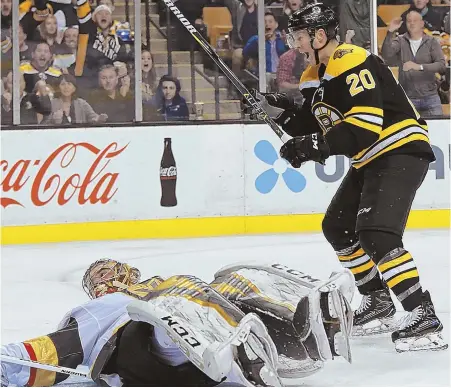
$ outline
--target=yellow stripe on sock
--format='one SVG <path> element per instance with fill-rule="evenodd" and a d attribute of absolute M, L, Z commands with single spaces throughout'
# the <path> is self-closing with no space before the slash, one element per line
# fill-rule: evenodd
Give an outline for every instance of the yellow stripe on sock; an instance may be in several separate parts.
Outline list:
<path fill-rule="evenodd" d="M 394 277 L 394 278 L 387 282 L 388 287 L 391 288 L 392 288 L 404 280 L 411 278 L 418 277 L 419 277 L 419 275 L 417 269 L 416 269 L 409 271 Z"/>
<path fill-rule="evenodd" d="M 382 272 L 386 271 L 388 269 L 392 268 L 409 260 L 412 258 L 411 254 L 408 252 L 406 252 L 406 253 L 399 257 L 395 259 L 389 261 L 380 265 L 379 266 L 379 270 Z"/>
<path fill-rule="evenodd" d="M 338 256 L 339 260 L 342 261 L 349 261 L 356 258 L 363 256 L 365 253 L 363 249 L 361 248 L 354 253 L 350 255 L 342 256 Z"/>
<path fill-rule="evenodd" d="M 353 268 L 350 268 L 350 269 L 353 274 L 357 274 L 365 271 L 372 268 L 375 265 L 373 261 L 371 260 L 366 263 L 357 267 Z"/>

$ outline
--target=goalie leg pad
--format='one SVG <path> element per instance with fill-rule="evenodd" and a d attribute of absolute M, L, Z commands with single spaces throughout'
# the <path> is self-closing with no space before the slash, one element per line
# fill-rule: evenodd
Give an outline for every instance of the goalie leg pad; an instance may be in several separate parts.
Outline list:
<path fill-rule="evenodd" d="M 277 360 L 277 350 L 263 323 L 256 314 L 250 314 L 246 315 L 230 302 L 205 283 L 195 277 L 175 277 L 168 279 L 166 289 L 164 282 L 158 291 L 151 295 L 148 301 L 133 301 L 127 307 L 130 318 L 134 320 L 147 322 L 154 326 L 162 328 L 189 360 L 213 380 L 220 382 L 230 373 L 240 376 L 239 372 L 241 367 L 237 349 L 240 345 L 247 344 L 252 350 L 264 363 L 259 376 L 253 376 L 260 385 L 281 385 L 276 372 Z M 234 382 L 250 384 L 241 374 L 242 379 Z M 164 295 L 160 289 L 165 289 Z"/>

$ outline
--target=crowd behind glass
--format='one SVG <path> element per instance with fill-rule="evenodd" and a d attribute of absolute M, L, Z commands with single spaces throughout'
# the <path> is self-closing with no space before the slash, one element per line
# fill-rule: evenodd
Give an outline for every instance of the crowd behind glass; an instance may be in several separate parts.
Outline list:
<path fill-rule="evenodd" d="M 1 129 L 19 129 L 13 122 L 13 50 L 19 50 L 19 68 L 15 73 L 19 78 L 20 124 L 38 126 L 101 125 L 105 123 L 130 123 L 135 121 L 135 104 L 142 104 L 143 122 L 182 121 L 218 119 L 222 121 L 245 118 L 240 105 L 241 96 L 222 74 L 215 78 L 216 67 L 181 25 L 167 10 L 162 0 L 148 0 L 149 4 L 142 3 L 142 46 L 136 48 L 132 0 L 50 0 L 19 0 L 18 48 L 12 44 L 12 0 L 1 0 Z M 179 0 L 174 3 L 213 46 L 224 60 L 248 88 L 258 88 L 260 76 L 265 78 L 267 90 L 289 93 L 301 104 L 303 99 L 298 90 L 298 81 L 307 65 L 303 54 L 287 47 L 286 38 L 289 15 L 310 0 L 265 0 L 264 25 L 266 74 L 259 74 L 258 18 L 256 0 Z M 391 68 L 413 103 L 424 117 L 449 116 L 450 29 L 449 0 L 378 0 L 378 53 Z M 340 14 L 340 40 L 371 49 L 370 0 L 324 0 Z M 141 101 L 137 100 L 135 90 L 135 55 L 141 55 Z"/>

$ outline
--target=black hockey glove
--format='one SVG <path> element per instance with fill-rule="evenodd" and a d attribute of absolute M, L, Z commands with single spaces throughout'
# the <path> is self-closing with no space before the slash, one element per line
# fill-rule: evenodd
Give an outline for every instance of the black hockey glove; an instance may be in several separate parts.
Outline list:
<path fill-rule="evenodd" d="M 281 116 L 284 111 L 288 110 L 292 110 L 296 108 L 295 102 L 284 93 L 261 93 L 255 89 L 251 89 L 250 92 L 253 97 L 259 102 L 261 106 L 268 114 L 272 119 L 277 119 Z M 251 118 L 257 118 L 256 113 L 251 105 L 247 101 L 243 96 L 242 104 L 243 102 L 243 109 L 244 113 L 250 114 Z"/>
<path fill-rule="evenodd" d="M 292 138 L 283 145 L 280 150 L 280 156 L 291 164 L 295 168 L 299 168 L 304 163 L 308 161 L 313 161 L 324 164 L 326 159 L 330 156 L 330 149 L 324 136 L 318 132 L 310 135 Z"/>

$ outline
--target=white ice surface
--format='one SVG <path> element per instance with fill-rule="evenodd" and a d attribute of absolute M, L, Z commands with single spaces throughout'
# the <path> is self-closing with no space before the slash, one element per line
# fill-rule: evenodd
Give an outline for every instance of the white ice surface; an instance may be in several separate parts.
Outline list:
<path fill-rule="evenodd" d="M 61 318 L 70 308 L 88 300 L 81 287 L 82 275 L 90 263 L 103 257 L 126 261 L 140 269 L 144 278 L 156 275 L 165 277 L 175 274 L 194 274 L 209 282 L 221 266 L 245 260 L 276 261 L 324 279 L 339 265 L 332 249 L 321 234 L 288 234 L 284 235 L 247 236 L 200 239 L 151 240 L 53 244 L 1 247 L 1 344 L 28 339 L 53 331 Z M 389 336 L 384 336 L 351 340 L 354 362 L 350 365 L 340 358 L 328 363 L 322 371 L 301 381 L 306 386 L 450 386 L 450 351 L 396 354 Z M 449 230 L 407 231 L 405 238 L 405 247 L 412 253 L 419 269 L 423 287 L 430 290 L 436 309 L 445 327 L 445 337 L 449 341 L 450 267 L 450 249 Z M 357 294 L 353 301 L 353 307 L 359 306 L 360 298 Z"/>

